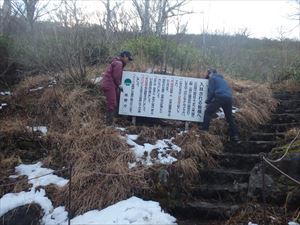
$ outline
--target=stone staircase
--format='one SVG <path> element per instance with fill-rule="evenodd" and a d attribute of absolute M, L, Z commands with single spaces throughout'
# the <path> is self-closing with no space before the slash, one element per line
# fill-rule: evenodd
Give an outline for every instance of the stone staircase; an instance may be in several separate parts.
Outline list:
<path fill-rule="evenodd" d="M 200 182 L 192 190 L 191 195 L 186 202 L 176 206 L 170 213 L 179 218 L 178 225 L 188 224 L 215 224 L 209 221 L 218 219 L 220 224 L 224 224 L 223 222 L 239 209 L 240 205 L 247 203 L 250 199 L 248 196 L 248 189 L 250 174 L 255 165 L 259 164 L 261 160 L 259 154 L 261 152 L 268 153 L 275 147 L 280 146 L 282 140 L 287 129 L 293 127 L 300 127 L 300 92 L 291 93 L 287 92 L 278 92 L 273 95 L 279 102 L 277 109 L 272 115 L 272 119 L 270 123 L 263 126 L 259 131 L 253 132 L 249 139 L 239 144 L 235 144 L 229 143 L 225 145 L 222 153 L 215 156 L 219 163 L 220 168 L 214 169 L 202 169 L 200 172 Z"/>

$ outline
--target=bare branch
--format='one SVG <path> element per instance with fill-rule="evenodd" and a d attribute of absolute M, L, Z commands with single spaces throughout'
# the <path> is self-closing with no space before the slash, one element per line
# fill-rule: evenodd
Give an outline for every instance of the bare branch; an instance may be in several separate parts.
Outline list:
<path fill-rule="evenodd" d="M 187 14 L 192 13 L 192 12 L 182 10 L 181 8 L 187 4 L 188 0 L 178 0 L 174 1 L 162 0 L 132 0 L 133 5 L 138 15 L 141 22 L 141 29 L 143 33 L 153 31 L 158 35 L 161 35 L 167 23 L 169 18 L 174 17 L 180 17 Z"/>

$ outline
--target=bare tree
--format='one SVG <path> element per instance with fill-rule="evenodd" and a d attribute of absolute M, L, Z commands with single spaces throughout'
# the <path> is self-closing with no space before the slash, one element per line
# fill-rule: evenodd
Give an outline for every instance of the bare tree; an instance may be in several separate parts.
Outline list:
<path fill-rule="evenodd" d="M 117 12 L 120 7 L 122 4 L 123 3 L 119 0 L 120 1 L 114 1 L 113 4 L 111 0 L 101 0 L 101 1 L 104 5 L 105 6 L 104 21 L 106 33 L 106 38 L 109 39 L 113 30 L 114 32 L 116 28 L 118 23 L 118 17 Z"/>
<path fill-rule="evenodd" d="M 181 0 L 171 1 L 171 3 L 167 0 L 161 0 L 163 1 L 158 1 L 157 10 L 158 11 L 157 18 L 155 21 L 155 26 L 156 28 L 155 32 L 157 35 L 161 35 L 163 32 L 163 30 L 166 25 L 168 19 L 172 17 L 179 17 L 187 14 L 192 12 L 185 11 L 180 9 L 187 3 L 187 0 Z"/>
<path fill-rule="evenodd" d="M 185 11 L 181 9 L 187 2 L 187 0 L 176 0 L 172 1 L 166 0 L 132 0 L 133 5 L 136 11 L 141 23 L 141 29 L 142 33 L 148 33 L 153 32 L 158 36 L 162 34 L 167 23 L 169 18 L 174 17 L 182 16 L 192 12 Z"/>
<path fill-rule="evenodd" d="M 50 8 L 50 4 L 51 0 L 44 1 L 38 0 L 11 0 L 11 4 L 13 8 L 20 16 L 24 18 L 28 25 L 28 30 L 32 32 L 33 31 L 34 23 L 40 18 L 59 8 L 60 6 L 53 5 L 53 3 Z"/>
<path fill-rule="evenodd" d="M 0 25 L 0 35 L 7 34 L 8 32 L 8 28 L 11 12 L 11 0 L 4 0 L 3 3 L 1 10 Z"/>
<path fill-rule="evenodd" d="M 235 34 L 236 36 L 245 37 L 249 38 L 251 35 L 251 33 L 247 27 L 243 27 L 245 28 L 240 28 Z"/>
<path fill-rule="evenodd" d="M 289 16 L 293 19 L 300 20 L 300 0 L 291 0 L 297 4 L 296 8 L 296 12 Z"/>
<path fill-rule="evenodd" d="M 142 0 L 144 1 L 136 0 L 132 0 L 133 4 L 140 19 L 141 23 L 141 29 L 142 33 L 146 34 L 150 32 L 151 32 L 150 17 L 150 0 Z M 157 1 L 155 0 L 152 2 L 154 3 Z"/>
<path fill-rule="evenodd" d="M 53 48 L 56 53 L 56 60 L 53 65 L 63 71 L 66 71 L 65 75 L 71 82 L 76 83 L 81 83 L 84 81 L 86 74 L 85 51 L 88 43 L 88 35 L 84 30 L 86 22 L 86 15 L 83 13 L 78 0 L 63 0 L 63 6 L 56 14 L 59 23 L 60 23 L 66 28 L 60 33 L 59 40 L 55 42 Z"/>

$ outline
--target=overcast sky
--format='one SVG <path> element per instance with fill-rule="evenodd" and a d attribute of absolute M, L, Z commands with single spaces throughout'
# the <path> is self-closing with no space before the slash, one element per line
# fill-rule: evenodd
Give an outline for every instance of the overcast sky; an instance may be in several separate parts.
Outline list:
<path fill-rule="evenodd" d="M 291 15 L 295 14 L 300 12 L 299 5 L 296 1 L 276 0 L 247 0 L 249 1 L 241 0 L 192 0 L 190 4 L 187 8 L 192 8 L 195 13 L 189 16 L 188 33 L 202 33 L 204 28 L 205 32 L 213 33 L 217 31 L 233 34 L 246 28 L 251 37 L 261 38 L 265 37 L 270 38 L 278 38 L 280 33 L 283 32 L 286 37 L 300 39 L 300 31 L 299 20 L 291 20 Z"/>
<path fill-rule="evenodd" d="M 281 33 L 286 37 L 300 40 L 300 18 L 296 19 L 291 19 L 291 15 L 300 14 L 300 4 L 297 3 L 297 0 L 189 0 L 188 4 L 185 7 L 186 10 L 195 12 L 183 18 L 183 22 L 188 22 L 187 33 L 192 33 L 199 34 L 203 32 L 214 33 L 225 33 L 232 34 L 239 33 L 247 28 L 247 33 L 253 38 L 265 38 L 278 39 Z M 89 14 L 97 11 L 104 10 L 104 6 L 100 0 L 77 0 L 82 3 L 85 13 Z M 175 31 L 175 26 L 169 25 L 169 34 Z M 131 0 L 125 0 L 126 5 L 125 10 L 128 10 Z M 0 0 L 1 5 L 4 0 Z"/>

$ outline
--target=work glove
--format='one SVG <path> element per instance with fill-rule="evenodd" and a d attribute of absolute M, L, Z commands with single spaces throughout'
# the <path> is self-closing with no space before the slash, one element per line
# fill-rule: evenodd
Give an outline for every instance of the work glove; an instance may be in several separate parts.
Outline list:
<path fill-rule="evenodd" d="M 119 85 L 119 91 L 122 92 L 123 92 L 123 86 L 121 85 Z"/>

